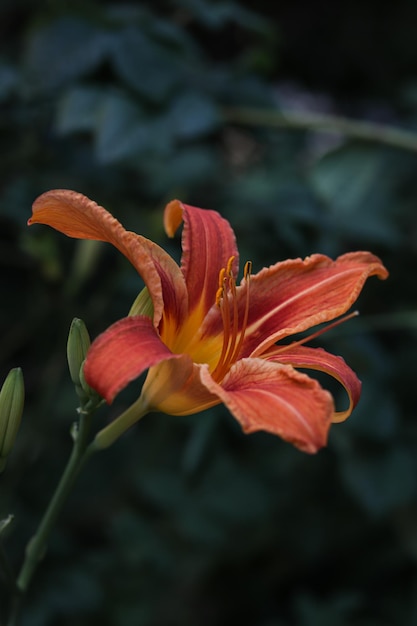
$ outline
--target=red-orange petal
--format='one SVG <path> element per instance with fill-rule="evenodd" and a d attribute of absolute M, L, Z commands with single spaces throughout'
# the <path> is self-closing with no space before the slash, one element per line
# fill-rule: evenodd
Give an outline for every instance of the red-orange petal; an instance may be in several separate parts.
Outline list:
<path fill-rule="evenodd" d="M 234 256 L 233 270 L 236 276 L 238 268 L 238 252 L 234 233 L 229 223 L 215 211 L 202 209 L 184 204 L 177 200 L 173 200 L 166 207 L 164 217 L 165 229 L 169 237 L 173 236 L 183 221 L 184 227 L 182 234 L 182 253 L 181 267 L 184 274 L 189 296 L 189 311 L 199 310 L 201 320 L 215 302 L 220 270 L 226 266 L 230 258 Z"/>
<path fill-rule="evenodd" d="M 217 395 L 239 422 L 246 433 L 262 430 L 279 436 L 305 452 L 314 453 L 326 444 L 334 408 L 331 395 L 320 387 L 316 381 L 288 366 L 256 358 L 249 358 L 238 361 L 223 380 L 221 385 L 217 384 L 206 370 L 201 370 L 202 381 L 212 393 Z"/>
<path fill-rule="evenodd" d="M 145 316 L 134 316 L 120 320 L 111 326 L 93 342 L 87 354 L 84 369 L 85 378 L 88 384 L 110 403 L 121 390 L 138 377 L 147 369 L 167 359 L 178 359 L 181 355 L 173 354 L 160 339 L 150 319 Z"/>
<path fill-rule="evenodd" d="M 258 274 L 251 276 L 250 287 L 250 308 L 244 344 L 240 356 L 260 356 L 270 346 L 280 339 L 303 331 L 319 324 L 333 319 L 345 313 L 357 299 L 368 277 L 375 275 L 384 280 L 389 274 L 379 259 L 369 252 L 355 252 L 343 255 L 334 261 L 323 255 L 316 254 L 305 259 L 288 260 L 263 269 Z M 246 301 L 244 288 L 238 292 L 240 312 L 242 317 Z"/>
<path fill-rule="evenodd" d="M 331 354 L 320 348 L 313 348 L 306 346 L 296 346 L 292 348 L 283 346 L 275 346 L 262 355 L 262 358 L 276 362 L 291 365 L 296 368 L 310 369 L 323 372 L 334 378 L 343 386 L 347 393 L 349 400 L 349 406 L 347 410 L 335 412 L 332 419 L 333 422 L 341 422 L 348 418 L 359 401 L 361 390 L 361 383 L 357 376 L 347 364 L 342 357 Z"/>
<path fill-rule="evenodd" d="M 187 296 L 185 282 L 179 267 L 175 262 L 163 249 L 153 242 L 124 228 L 108 211 L 82 194 L 68 190 L 51 190 L 38 197 L 33 204 L 33 216 L 29 219 L 28 224 L 40 223 L 48 225 L 70 237 L 103 241 L 113 244 L 135 267 L 147 286 L 153 302 L 155 325 L 160 321 L 164 309 L 165 316 L 175 317 L 180 325 L 187 313 Z"/>

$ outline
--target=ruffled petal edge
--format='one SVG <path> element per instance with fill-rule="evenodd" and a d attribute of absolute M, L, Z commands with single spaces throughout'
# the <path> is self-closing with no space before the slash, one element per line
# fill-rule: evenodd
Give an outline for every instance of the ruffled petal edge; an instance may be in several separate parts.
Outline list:
<path fill-rule="evenodd" d="M 213 380 L 207 370 L 201 370 L 201 378 L 204 385 L 223 402 L 241 425 L 244 432 L 249 433 L 261 430 L 277 435 L 306 453 L 314 453 L 327 444 L 328 432 L 334 410 L 333 400 L 330 394 L 321 388 L 318 382 L 288 366 L 257 358 L 247 358 L 239 361 L 233 366 L 220 385 Z"/>

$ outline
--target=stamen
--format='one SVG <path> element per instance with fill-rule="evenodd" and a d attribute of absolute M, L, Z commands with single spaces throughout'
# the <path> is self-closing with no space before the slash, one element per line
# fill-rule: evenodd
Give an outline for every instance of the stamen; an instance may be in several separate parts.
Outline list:
<path fill-rule="evenodd" d="M 230 311 L 229 300 L 227 296 L 227 278 L 224 279 L 223 296 L 221 302 L 222 305 L 221 308 L 223 320 L 225 339 L 229 342 L 230 330 Z"/>
<path fill-rule="evenodd" d="M 222 298 L 224 294 L 223 293 L 223 288 L 221 287 L 220 286 L 218 290 L 217 290 L 215 299 L 216 303 L 217 306 L 220 307 Z"/>
<path fill-rule="evenodd" d="M 212 374 L 215 379 L 221 380 L 236 359 L 241 349 L 243 342 L 248 319 L 249 303 L 249 282 L 252 265 L 251 262 L 246 262 L 244 270 L 244 278 L 246 282 L 246 297 L 244 313 L 242 324 L 239 333 L 239 315 L 236 282 L 233 273 L 232 268 L 235 257 L 230 257 L 226 266 L 219 274 L 219 288 L 216 293 L 216 303 L 219 307 L 221 312 L 223 325 L 223 341 L 221 353 L 216 366 Z M 232 306 L 230 306 L 229 297 L 232 299 Z"/>
<path fill-rule="evenodd" d="M 219 288 L 216 293 L 216 303 L 220 310 L 222 318 L 223 328 L 223 339 L 222 348 L 218 363 L 215 369 L 216 372 L 220 363 L 222 363 L 226 355 L 229 342 L 230 330 L 230 312 L 227 295 L 225 273 L 225 267 L 219 272 Z"/>
<path fill-rule="evenodd" d="M 234 262 L 235 258 L 235 256 L 231 256 L 228 261 L 226 268 L 226 275 L 231 276 L 232 276 L 232 266 Z"/>
<path fill-rule="evenodd" d="M 247 261 L 244 268 L 244 276 L 246 283 L 246 294 L 244 315 L 243 320 L 241 332 L 238 343 L 235 348 L 232 356 L 231 361 L 232 363 L 237 358 L 240 352 L 243 342 L 247 325 L 248 319 L 249 310 L 250 290 L 250 278 L 252 267 L 252 261 Z"/>
<path fill-rule="evenodd" d="M 229 286 L 231 293 L 233 304 L 233 311 L 232 315 L 233 323 L 233 327 L 229 349 L 229 363 L 232 354 L 233 354 L 237 338 L 238 330 L 238 317 L 237 296 L 235 279 L 230 271 L 229 278 Z"/>
<path fill-rule="evenodd" d="M 226 269 L 224 268 L 222 268 L 219 273 L 219 289 L 222 289 L 223 291 L 224 283 L 224 278 L 226 273 Z"/>
<path fill-rule="evenodd" d="M 295 346 L 302 345 L 314 339 L 328 331 L 353 318 L 359 315 L 359 311 L 356 310 L 340 318 L 302 339 L 283 346 L 275 346 L 278 348 L 275 353 L 281 353 L 286 351 L 286 350 L 294 348 Z"/>

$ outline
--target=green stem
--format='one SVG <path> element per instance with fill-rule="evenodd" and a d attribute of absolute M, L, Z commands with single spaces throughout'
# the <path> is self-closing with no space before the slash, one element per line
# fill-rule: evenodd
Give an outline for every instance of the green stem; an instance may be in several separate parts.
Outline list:
<path fill-rule="evenodd" d="M 88 404 L 80 419 L 79 430 L 76 434 L 73 448 L 66 467 L 53 496 L 47 508 L 36 532 L 27 545 L 23 564 L 12 591 L 10 616 L 6 626 L 17 626 L 17 621 L 22 599 L 28 588 L 38 565 L 45 553 L 50 534 L 78 475 L 89 457 L 96 451 L 107 447 L 123 434 L 128 428 L 146 414 L 147 407 L 141 397 L 126 410 L 126 411 L 106 427 L 98 432 L 94 440 L 88 446 L 87 439 L 92 414 L 98 405 L 94 403 L 90 412 Z"/>
<path fill-rule="evenodd" d="M 233 107 L 224 109 L 223 113 L 226 120 L 232 123 L 255 126 L 265 126 L 275 128 L 285 128 L 299 130 L 308 130 L 342 134 L 354 139 L 363 140 L 374 143 L 384 144 L 399 149 L 417 152 L 417 133 L 400 129 L 389 125 L 363 121 L 358 121 L 340 116 L 305 112 L 299 113 L 261 109 L 256 109 Z"/>
<path fill-rule="evenodd" d="M 20 592 L 25 593 L 29 585 L 35 570 L 38 564 L 44 555 L 50 533 L 74 483 L 87 458 L 87 454 L 79 452 L 74 445 L 69 461 L 41 522 L 36 533 L 32 538 L 27 546 L 24 564 L 19 574 L 17 581 L 17 586 Z"/>
<path fill-rule="evenodd" d="M 97 433 L 90 447 L 92 451 L 107 448 L 112 444 L 134 424 L 137 422 L 149 412 L 148 406 L 141 395 L 130 407 L 108 425 Z"/>
<path fill-rule="evenodd" d="M 36 532 L 27 545 L 24 562 L 17 578 L 14 596 L 12 600 L 13 604 L 11 611 L 11 616 L 7 626 L 15 626 L 22 598 L 27 590 L 38 565 L 45 554 L 50 533 L 78 475 L 91 454 L 94 450 L 91 446 L 87 447 L 87 439 L 92 413 L 81 415 L 79 427 L 71 454 L 66 467 L 53 496 L 47 508 Z"/>

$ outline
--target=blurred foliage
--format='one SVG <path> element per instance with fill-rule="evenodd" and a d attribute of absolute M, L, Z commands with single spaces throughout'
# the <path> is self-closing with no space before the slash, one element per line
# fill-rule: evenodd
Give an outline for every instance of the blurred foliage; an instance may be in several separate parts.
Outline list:
<path fill-rule="evenodd" d="M 44 227 L 25 228 L 33 199 L 45 190 L 62 187 L 82 191 L 106 207 L 129 228 L 156 240 L 178 256 L 177 242 L 166 242 L 161 221 L 163 205 L 173 197 L 223 213 L 235 228 L 243 260 L 252 258 L 255 270 L 281 259 L 321 252 L 334 256 L 350 250 L 369 249 L 381 256 L 392 274 L 388 282 L 370 281 L 359 301 L 361 317 L 322 337 L 320 344 L 345 357 L 364 382 L 361 403 L 347 423 L 333 428 L 328 448 L 312 458 L 263 433 L 246 437 L 223 408 L 185 418 L 150 415 L 112 448 L 91 461 L 70 499 L 30 593 L 22 625 L 219 626 L 234 623 L 251 626 L 407 626 L 417 621 L 417 427 L 415 414 L 417 306 L 417 155 L 322 134 L 241 126 L 223 120 L 225 106 L 281 107 L 336 112 L 414 129 L 417 123 L 415 5 L 405 0 L 383 4 L 326 3 L 183 0 L 118 4 L 107 2 L 38 2 L 3 0 L 0 10 L 1 53 L 0 58 L 0 273 L 0 373 L 3 380 L 11 367 L 22 366 L 27 390 L 27 406 L 17 443 L 1 481 L 0 520 L 15 515 L 2 534 L 13 568 L 18 570 L 24 546 L 32 534 L 70 451 L 69 432 L 77 402 L 65 364 L 66 335 L 74 315 L 84 319 L 93 337 L 128 311 L 142 284 L 120 254 L 101 244 L 72 241 Z M 135 384 L 111 407 L 96 416 L 100 423 L 119 413 L 135 395 Z"/>

